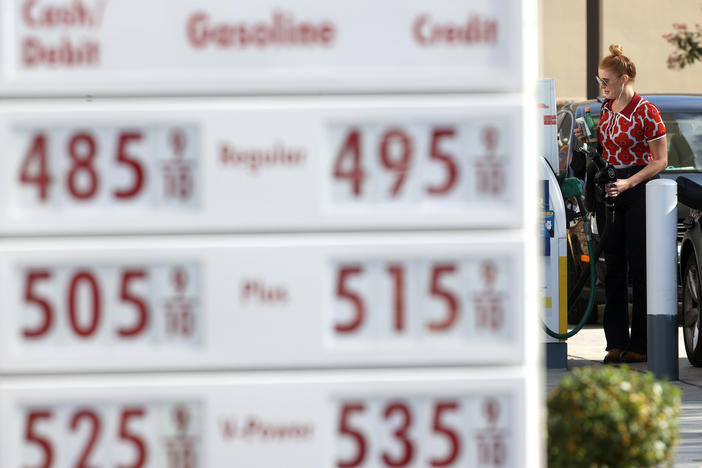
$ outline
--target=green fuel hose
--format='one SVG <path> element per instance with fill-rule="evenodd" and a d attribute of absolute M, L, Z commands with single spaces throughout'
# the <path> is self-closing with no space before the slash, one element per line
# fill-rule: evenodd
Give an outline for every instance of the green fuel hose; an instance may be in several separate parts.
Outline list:
<path fill-rule="evenodd" d="M 596 281 L 596 270 L 595 272 L 596 259 L 593 255 L 592 246 L 592 239 L 587 239 L 587 245 L 589 257 L 590 273 L 590 293 L 587 308 L 580 321 L 574 329 L 566 333 L 557 333 L 550 329 L 546 324 L 542 322 L 544 330 L 548 335 L 556 339 L 567 339 L 578 333 L 587 322 L 591 313 L 594 302 Z"/>
<path fill-rule="evenodd" d="M 593 253 L 592 240 L 592 232 L 589 220 L 585 217 L 585 223 L 584 230 L 586 239 L 589 258 L 590 282 L 590 291 L 587 308 L 580 321 L 574 329 L 566 333 L 559 333 L 552 330 L 542 321 L 542 325 L 545 332 L 550 336 L 556 339 L 565 340 L 577 334 L 583 327 L 587 323 L 592 311 L 596 289 L 596 264 L 607 239 L 610 230 L 611 222 L 611 213 L 607 210 L 606 223 L 605 228 L 600 239 L 598 251 Z M 580 294 L 585 278 L 582 274 L 574 290 L 569 292 L 568 303 L 569 308 L 575 303 L 576 296 Z M 582 213 L 586 212 L 581 199 L 582 198 L 578 197 L 578 204 Z"/>
<path fill-rule="evenodd" d="M 606 224 L 603 232 L 600 238 L 600 242 L 597 251 L 593 253 L 592 240 L 592 232 L 589 220 L 586 216 L 584 228 L 589 258 L 590 293 L 587 308 L 580 321 L 574 329 L 566 333 L 559 333 L 552 330 L 542 321 L 542 326 L 545 332 L 550 336 L 556 339 L 566 340 L 579 332 L 588 321 L 592 311 L 596 290 L 596 264 L 606 242 L 610 228 L 613 212 L 606 211 Z M 576 198 L 581 213 L 587 213 L 582 198 L 582 188 L 580 182 L 576 179 L 566 177 L 562 178 L 556 177 L 559 181 L 561 192 L 564 198 Z M 585 282 L 587 274 L 583 273 L 572 290 L 568 292 L 568 307 L 572 307 L 580 293 Z M 555 176 L 555 171 L 551 168 Z"/>

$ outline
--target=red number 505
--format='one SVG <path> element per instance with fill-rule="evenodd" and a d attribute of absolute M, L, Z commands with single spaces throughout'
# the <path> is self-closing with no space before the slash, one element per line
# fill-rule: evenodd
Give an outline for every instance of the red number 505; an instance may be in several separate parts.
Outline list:
<path fill-rule="evenodd" d="M 70 278 L 66 294 L 68 320 L 73 331 L 79 338 L 87 338 L 92 336 L 98 328 L 102 315 L 102 299 L 103 293 L 95 274 L 86 269 L 78 269 Z M 50 299 L 41 295 L 37 290 L 38 284 L 52 280 L 52 272 L 47 269 L 33 269 L 27 271 L 25 278 L 24 297 L 25 303 L 35 305 L 41 315 L 41 319 L 35 327 L 22 329 L 23 336 L 28 339 L 38 339 L 49 333 L 55 320 L 55 308 Z M 147 275 L 143 269 L 129 269 L 122 272 L 119 291 L 121 301 L 132 306 L 135 313 L 135 320 L 131 326 L 118 328 L 117 334 L 125 338 L 137 336 L 146 329 L 149 319 L 149 308 L 145 299 L 134 294 L 130 288 L 135 281 L 146 279 Z M 89 319 L 84 323 L 79 322 L 78 297 L 80 288 L 87 289 L 91 304 L 89 312 Z"/>

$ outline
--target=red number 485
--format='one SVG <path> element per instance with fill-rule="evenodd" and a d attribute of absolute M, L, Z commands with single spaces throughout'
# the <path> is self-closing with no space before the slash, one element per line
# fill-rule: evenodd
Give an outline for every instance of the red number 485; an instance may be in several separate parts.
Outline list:
<path fill-rule="evenodd" d="M 66 175 L 65 186 L 70 196 L 75 200 L 86 201 L 92 199 L 97 195 L 101 182 L 101 177 L 95 166 L 98 155 L 99 142 L 90 132 L 76 132 L 69 138 L 66 148 L 66 153 L 70 160 L 70 167 Z M 19 176 L 20 183 L 35 186 L 40 200 L 45 201 L 49 199 L 49 190 L 54 180 L 49 159 L 49 139 L 45 133 L 39 132 L 33 136 L 29 148 L 22 161 Z M 141 141 L 143 137 L 142 132 L 125 131 L 118 134 L 115 155 L 115 161 L 119 165 L 130 171 L 132 175 L 132 183 L 128 186 L 115 189 L 112 194 L 115 199 L 127 199 L 137 196 L 144 187 L 145 177 L 145 170 L 138 158 L 131 154 L 128 149 L 129 144 Z"/>

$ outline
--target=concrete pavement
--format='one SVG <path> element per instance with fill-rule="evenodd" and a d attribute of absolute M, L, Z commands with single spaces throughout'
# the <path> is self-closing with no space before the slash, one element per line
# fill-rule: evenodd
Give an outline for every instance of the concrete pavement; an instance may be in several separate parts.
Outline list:
<path fill-rule="evenodd" d="M 680 421 L 681 442 L 677 452 L 674 467 L 679 468 L 702 468 L 702 368 L 696 368 L 691 366 L 687 359 L 682 336 L 682 330 L 679 328 L 679 381 L 675 383 L 682 389 L 682 409 Z M 547 390 L 554 388 L 569 371 L 575 368 L 585 366 L 603 366 L 602 360 L 605 354 L 605 342 L 604 333 L 601 325 L 586 327 L 573 337 L 568 340 L 568 370 L 547 370 L 546 379 Z M 648 371 L 647 363 L 626 364 L 631 368 L 643 371 Z"/>

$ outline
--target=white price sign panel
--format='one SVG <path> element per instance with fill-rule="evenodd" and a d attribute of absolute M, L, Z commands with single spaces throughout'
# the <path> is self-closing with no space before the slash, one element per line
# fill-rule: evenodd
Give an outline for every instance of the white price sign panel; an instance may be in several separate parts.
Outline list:
<path fill-rule="evenodd" d="M 0 235 L 45 234 L 95 234 L 224 232 L 262 230 L 519 227 L 526 209 L 523 190 L 522 108 L 519 100 L 497 96 L 474 97 L 255 100 L 237 99 L 168 102 L 140 100 L 73 103 L 5 102 L 0 109 L 0 138 L 5 150 L 0 161 Z"/>
<path fill-rule="evenodd" d="M 518 91 L 522 84 L 523 2 L 517 1 L 474 0 L 467 2 L 436 0 L 429 4 L 421 0 L 358 0 L 341 4 L 321 0 L 301 2 L 197 0 L 76 0 L 69 2 L 57 0 L 1 0 L 0 5 L 1 34 L 0 39 L 0 95 L 173 94 L 199 94 L 327 92 Z"/>
<path fill-rule="evenodd" d="M 92 381 L 85 378 L 52 381 L 44 387 L 36 382 L 21 381 L 0 386 L 0 459 L 6 468 L 34 467 L 57 468 L 84 466 L 150 468 L 196 468 L 226 466 L 287 467 L 376 467 L 532 467 L 526 454 L 525 377 L 516 373 L 455 370 L 441 373 L 391 371 L 282 377 L 258 376 L 200 378 L 192 376 L 152 378 L 107 377 Z"/>
<path fill-rule="evenodd" d="M 377 235 L 281 237 L 242 237 L 232 240 L 211 237 L 175 238 L 4 242 L 0 255 L 0 287 L 9 293 L 0 295 L 0 371 L 14 373 L 40 372 L 329 367 L 438 364 L 519 364 L 524 358 L 523 319 L 523 242 L 516 236 L 498 232 L 479 235 L 451 234 Z"/>

